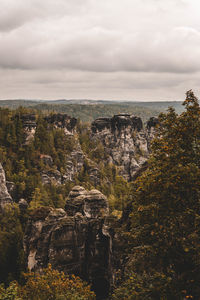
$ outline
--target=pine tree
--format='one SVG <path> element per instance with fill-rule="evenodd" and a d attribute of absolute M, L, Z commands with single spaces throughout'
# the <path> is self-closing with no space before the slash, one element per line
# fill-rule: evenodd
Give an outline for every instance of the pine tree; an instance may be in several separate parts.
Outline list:
<path fill-rule="evenodd" d="M 131 237 L 130 241 L 131 251 L 129 267 L 133 273 L 120 289 L 116 292 L 115 296 L 120 294 L 122 291 L 129 290 L 129 299 L 183 299 L 188 298 L 199 299 L 200 291 L 200 178 L 200 108 L 197 99 L 191 90 L 186 93 L 186 99 L 183 104 L 185 106 L 185 110 L 181 115 L 177 115 L 171 107 L 166 114 L 160 115 L 160 122 L 157 135 L 152 145 L 152 153 L 147 171 L 142 176 L 138 178 L 134 187 L 134 197 L 133 208 L 131 218 Z"/>

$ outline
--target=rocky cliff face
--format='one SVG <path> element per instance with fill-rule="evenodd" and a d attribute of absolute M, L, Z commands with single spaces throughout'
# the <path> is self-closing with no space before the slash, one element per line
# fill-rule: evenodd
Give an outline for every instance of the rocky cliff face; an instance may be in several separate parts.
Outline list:
<path fill-rule="evenodd" d="M 67 158 L 67 162 L 65 168 L 66 171 L 63 177 L 63 181 L 64 183 L 68 181 L 73 181 L 75 176 L 76 175 L 80 172 L 84 164 L 85 156 L 85 155 L 82 150 L 79 142 L 77 138 L 75 138 L 75 145 L 73 151 L 69 154 Z"/>
<path fill-rule="evenodd" d="M 27 226 L 24 242 L 25 252 L 27 256 L 27 262 L 29 270 L 39 271 L 50 263 L 53 267 L 66 273 L 73 273 L 80 276 L 91 283 L 94 289 L 98 295 L 99 299 L 104 298 L 108 294 L 111 283 L 111 239 L 106 224 L 106 218 L 109 212 L 108 202 L 105 196 L 97 190 L 86 191 L 83 187 L 77 186 L 72 189 L 66 202 L 65 210 L 61 209 L 43 208 L 38 209 L 30 219 Z"/>
<path fill-rule="evenodd" d="M 147 123 L 147 127 L 143 129 L 143 124 L 141 119 L 132 115 L 126 114 L 120 114 L 110 118 L 100 118 L 94 121 L 91 126 L 92 135 L 92 139 L 101 141 L 103 145 L 108 156 L 108 163 L 112 163 L 118 167 L 119 173 L 121 175 L 127 180 L 129 181 L 133 179 L 135 175 L 139 170 L 145 163 L 149 155 L 150 147 L 150 142 L 154 134 L 154 129 L 157 123 L 157 119 L 153 118 Z"/>
<path fill-rule="evenodd" d="M 3 168 L 1 164 L 0 165 L 0 209 L 3 209 L 4 208 L 6 204 L 10 204 L 13 203 L 12 199 L 9 193 L 7 188 L 6 183 L 5 173 Z"/>
<path fill-rule="evenodd" d="M 71 135 L 74 133 L 77 121 L 77 119 L 71 117 L 66 114 L 53 114 L 43 118 L 50 124 L 54 126 L 56 128 L 63 128 L 66 135 Z M 23 114 L 21 117 L 22 122 L 25 133 L 25 144 L 29 144 L 34 138 L 37 126 L 37 122 L 35 114 Z"/>
<path fill-rule="evenodd" d="M 155 128 L 158 122 L 156 118 L 150 118 L 146 127 L 144 127 L 141 118 L 127 114 L 118 114 L 120 115 L 115 115 L 111 118 L 100 118 L 94 121 L 91 125 L 91 139 L 98 142 L 100 141 L 103 145 L 106 153 L 107 159 L 104 164 L 111 163 L 117 166 L 120 175 L 121 175 L 128 181 L 134 180 L 140 170 L 145 167 L 145 163 L 149 155 L 150 147 L 150 143 L 155 134 Z M 91 180 L 95 186 L 99 184 L 99 174 L 98 165 L 88 159 L 87 155 L 82 150 L 76 134 L 76 128 L 77 120 L 65 114 L 53 114 L 45 117 L 46 122 L 56 128 L 62 128 L 66 135 L 72 136 L 74 140 L 74 150 L 68 155 L 66 165 L 64 167 L 65 171 L 62 175 L 59 171 L 54 168 L 50 168 L 49 172 L 43 171 L 41 175 L 43 184 L 54 184 L 59 185 L 69 181 L 73 181 L 75 177 L 82 169 L 86 160 L 91 167 L 89 171 L 89 175 Z M 29 115 L 31 114 L 22 116 L 23 125 L 27 134 L 26 139 L 27 145 L 34 137 L 36 126 L 36 122 L 35 115 Z M 52 158 L 48 158 L 48 162 L 46 162 L 47 158 L 43 157 L 44 163 L 50 167 L 53 163 Z"/>
<path fill-rule="evenodd" d="M 25 144 L 29 144 L 34 138 L 37 125 L 36 122 L 36 118 L 35 114 L 25 114 L 21 116 L 23 126 L 25 133 Z"/>
<path fill-rule="evenodd" d="M 81 169 L 83 165 L 84 161 L 84 156 L 77 138 L 74 137 L 75 141 L 75 146 L 73 151 L 69 154 L 66 166 L 63 166 L 67 172 L 63 175 L 55 168 L 53 160 L 51 156 L 41 154 L 40 159 L 43 161 L 44 165 L 48 167 L 48 171 L 44 170 L 41 174 L 41 179 L 43 184 L 50 184 L 59 185 L 68 181 L 73 181 L 75 176 Z M 44 117 L 44 119 L 47 123 L 55 128 L 63 129 L 65 134 L 73 137 L 76 133 L 76 129 L 77 119 L 71 117 L 66 114 L 61 114 L 52 114 L 48 116 Z M 37 122 L 35 114 L 23 114 L 21 117 L 22 122 L 25 134 L 25 145 L 29 144 L 34 138 L 37 127 Z"/>
<path fill-rule="evenodd" d="M 65 134 L 70 135 L 74 133 L 75 127 L 77 123 L 77 119 L 71 117 L 66 114 L 62 114 L 58 113 L 59 114 L 53 114 L 44 118 L 47 122 L 47 123 L 51 124 L 56 128 L 60 128 L 64 129 Z"/>

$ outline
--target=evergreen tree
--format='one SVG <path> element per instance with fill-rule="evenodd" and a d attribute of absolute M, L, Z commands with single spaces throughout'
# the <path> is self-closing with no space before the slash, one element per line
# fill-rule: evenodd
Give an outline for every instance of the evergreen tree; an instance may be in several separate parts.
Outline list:
<path fill-rule="evenodd" d="M 186 110 L 180 115 L 177 115 L 171 107 L 166 114 L 160 115 L 160 124 L 158 128 L 158 133 L 152 145 L 152 153 L 147 171 L 142 176 L 138 178 L 134 186 L 134 201 L 132 205 L 130 243 L 131 253 L 128 267 L 133 273 L 115 293 L 113 299 L 133 299 L 183 299 L 188 298 L 199 299 L 200 291 L 200 177 L 200 108 L 197 100 L 192 91 L 188 91 L 186 98 L 183 104 Z M 128 292 L 128 297 L 122 296 L 124 291 Z"/>
<path fill-rule="evenodd" d="M 19 280 L 21 275 L 21 271 L 23 271 L 25 265 L 23 247 L 23 236 L 22 227 L 20 223 L 19 214 L 19 209 L 15 206 L 7 205 L 3 212 L 0 213 L 0 283 L 4 282 L 4 283 L 8 284 L 12 280 Z"/>

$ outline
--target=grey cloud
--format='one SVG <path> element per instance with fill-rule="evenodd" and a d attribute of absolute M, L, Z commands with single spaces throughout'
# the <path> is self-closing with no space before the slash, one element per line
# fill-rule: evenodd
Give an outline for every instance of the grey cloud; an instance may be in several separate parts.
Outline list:
<path fill-rule="evenodd" d="M 41 40 L 38 42 L 34 36 L 29 37 L 27 31 L 25 39 L 15 35 L 10 35 L 10 38 L 4 37 L 1 38 L 1 44 L 5 45 L 0 50 L 0 66 L 6 68 L 33 69 L 72 69 L 85 71 L 104 72 L 115 72 L 120 71 L 137 72 L 161 72 L 186 73 L 197 72 L 200 68 L 200 33 L 193 28 L 181 27 L 172 30 L 164 36 L 159 33 L 150 34 L 138 33 L 124 37 L 122 33 L 96 28 L 86 31 L 77 33 L 75 37 L 70 34 L 67 38 L 48 40 Z"/>
<path fill-rule="evenodd" d="M 68 1 L 62 0 L 41 0 L 43 1 L 37 0 L 1 0 L 0 21 L 0 31 L 4 32 L 13 30 L 26 24 L 35 21 L 39 20 L 44 21 L 44 19 L 55 18 L 60 18 L 60 17 L 73 14 L 74 12 L 77 14 L 84 13 L 87 6 L 87 2 L 90 0 L 84 0 L 84 2 L 81 0 Z"/>
<path fill-rule="evenodd" d="M 155 93 L 155 97 L 159 98 L 159 93 L 164 93 L 168 99 L 167 88 L 171 90 L 176 97 L 180 96 L 180 89 L 197 88 L 198 84 L 200 67 L 200 27 L 199 14 L 200 2 L 196 0 L 124 0 L 122 4 L 121 0 L 41 0 L 2 0 L 0 16 L 0 70 L 1 78 L 0 85 L 2 95 L 13 97 L 23 95 L 30 98 L 39 97 L 55 98 L 60 97 L 66 97 L 70 94 L 74 98 L 79 97 L 98 98 L 107 97 L 111 98 L 117 89 L 117 97 L 131 99 L 135 94 L 146 99 Z"/>

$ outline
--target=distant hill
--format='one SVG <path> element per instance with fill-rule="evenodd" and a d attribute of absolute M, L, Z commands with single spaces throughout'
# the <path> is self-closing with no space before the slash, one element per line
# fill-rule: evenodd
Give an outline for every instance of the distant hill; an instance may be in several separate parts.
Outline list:
<path fill-rule="evenodd" d="M 89 100 L 85 99 L 75 100 L 67 100 L 63 99 L 57 100 L 0 100 L 0 107 L 7 107 L 11 109 L 15 109 L 20 106 L 29 107 L 49 113 L 52 112 L 66 113 L 71 116 L 78 118 L 84 122 L 90 122 L 99 117 L 110 117 L 115 114 L 122 113 L 127 113 L 134 114 L 142 118 L 145 123 L 148 119 L 153 116 L 157 116 L 161 111 L 166 111 L 169 106 L 174 107 L 179 114 L 183 110 L 181 102 L 175 101 L 171 102 L 167 101 L 153 102 L 112 101 L 106 100 Z"/>

